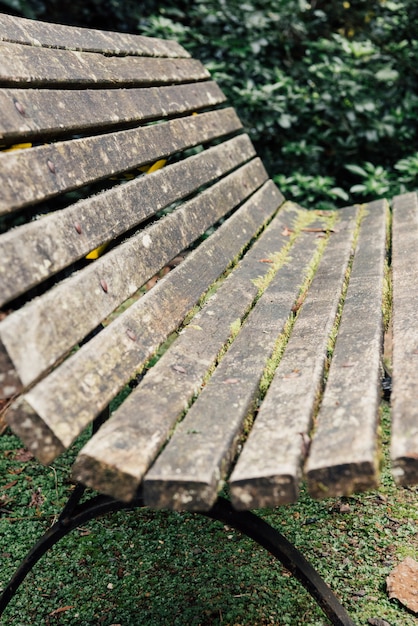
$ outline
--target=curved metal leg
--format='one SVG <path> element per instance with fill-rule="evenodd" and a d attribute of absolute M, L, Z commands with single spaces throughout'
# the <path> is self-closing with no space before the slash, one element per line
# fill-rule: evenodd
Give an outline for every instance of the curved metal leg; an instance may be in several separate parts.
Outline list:
<path fill-rule="evenodd" d="M 292 573 L 312 596 L 324 612 L 335 626 L 356 626 L 329 587 L 314 568 L 292 544 L 281 534 L 258 516 L 249 511 L 238 511 L 234 509 L 229 501 L 223 498 L 219 498 L 211 510 L 202 514 L 233 527 L 255 541 L 280 560 L 285 567 Z"/>
<path fill-rule="evenodd" d="M 236 511 L 229 501 L 223 498 L 219 498 L 210 511 L 201 513 L 207 517 L 230 525 L 258 543 L 281 561 L 286 568 L 299 580 L 316 601 L 335 626 L 356 626 L 331 590 L 312 566 L 294 546 L 282 535 L 258 516 L 248 511 Z M 58 521 L 48 530 L 29 552 L 0 596 L 0 616 L 29 572 L 47 551 L 75 528 L 95 518 L 105 514 L 144 506 L 142 495 L 138 496 L 133 502 L 126 503 L 104 496 L 98 496 L 81 505 L 75 505 L 76 495 L 72 500 L 72 507 L 66 506 Z M 83 490 L 81 486 L 78 496 L 80 498 Z"/>
<path fill-rule="evenodd" d="M 46 552 L 74 529 L 101 515 L 126 509 L 130 509 L 144 505 L 141 497 L 128 504 L 122 502 L 106 496 L 97 496 L 87 502 L 72 508 L 74 513 L 69 516 L 65 515 L 67 507 L 64 510 L 58 521 L 52 526 L 48 530 L 32 548 L 23 560 L 20 565 L 0 596 L 0 616 L 27 575 Z"/>

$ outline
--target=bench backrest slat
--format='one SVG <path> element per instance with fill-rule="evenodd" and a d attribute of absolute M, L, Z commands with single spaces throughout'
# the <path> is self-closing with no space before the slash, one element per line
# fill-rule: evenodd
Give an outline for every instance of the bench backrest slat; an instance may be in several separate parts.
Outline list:
<path fill-rule="evenodd" d="M 0 42 L 0 57 L 2 58 L 0 80 L 0 86 L 56 87 L 58 86 L 67 87 L 87 85 L 97 87 L 105 86 L 118 87 L 133 85 L 150 85 L 169 84 L 205 80 L 209 78 L 209 73 L 199 61 L 189 58 L 172 59 L 135 56 L 125 57 L 105 57 L 98 53 L 61 50 L 55 50 L 53 58 L 48 48 L 33 48 L 23 45 Z"/>
<path fill-rule="evenodd" d="M 417 375 L 418 363 L 418 341 L 416 320 L 417 314 L 415 294 L 417 281 L 418 253 L 417 243 L 418 239 L 418 196 L 415 192 L 394 198 L 393 206 L 393 234 L 392 257 L 393 285 L 393 370 L 391 454 L 395 478 L 400 485 L 414 484 L 418 483 L 418 379 Z"/>
<path fill-rule="evenodd" d="M 130 238 L 66 280 L 6 318 L 0 325 L 1 345 L 13 360 L 23 386 L 30 384 L 100 324 L 104 319 L 133 294 L 164 265 L 189 246 L 210 227 L 265 182 L 267 176 L 261 162 L 257 159 L 229 175 L 171 214 Z M 251 178 L 251 184 L 242 185 L 247 176 Z M 71 326 L 67 323 L 71 311 Z"/>
<path fill-rule="evenodd" d="M 95 181 L 119 174 L 158 159 L 165 158 L 177 152 L 240 130 L 242 126 L 234 110 L 230 108 L 129 130 L 73 140 L 0 154 L 0 168 L 9 182 L 4 184 L 0 198 L 0 215 L 81 187 Z M 19 170 L 19 179 L 13 174 Z"/>
<path fill-rule="evenodd" d="M 31 46 L 43 46 L 49 48 L 61 48 L 65 49 L 90 51 L 116 55 L 136 55 L 174 57 L 190 57 L 189 53 L 175 41 L 169 41 L 138 35 L 134 35 L 116 32 L 95 30 L 83 28 L 43 22 L 36 22 L 32 20 L 2 14 L 0 25 L 0 41 L 27 44 Z"/>
<path fill-rule="evenodd" d="M 227 173 L 255 156 L 254 148 L 246 135 L 240 135 L 220 145 L 208 149 L 186 160 L 170 165 L 148 176 L 140 176 L 124 185 L 115 187 L 109 190 L 71 205 L 64 209 L 54 212 L 14 229 L 3 235 L 1 242 L 0 277 L 2 284 L 0 307 L 82 258 L 95 248 L 122 235 L 153 215 Z M 114 209 L 123 205 L 123 213 Z M 10 267 L 15 267 L 15 273 L 10 273 Z"/>
<path fill-rule="evenodd" d="M 0 89 L 0 142 L 9 143 L 16 142 L 21 138 L 25 141 L 43 140 L 58 136 L 81 133 L 91 130 L 102 131 L 116 126 L 150 121 L 195 111 L 224 102 L 226 98 L 215 82 L 206 81 L 201 83 L 145 88 L 135 88 L 122 90 L 108 89 L 61 90 L 19 89 Z"/>

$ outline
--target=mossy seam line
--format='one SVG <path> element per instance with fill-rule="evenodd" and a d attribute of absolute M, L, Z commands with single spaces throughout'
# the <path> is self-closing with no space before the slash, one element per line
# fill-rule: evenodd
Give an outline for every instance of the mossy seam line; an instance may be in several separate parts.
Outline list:
<path fill-rule="evenodd" d="M 312 282 L 315 276 L 321 260 L 330 238 L 332 230 L 336 220 L 336 213 L 334 212 L 328 219 L 328 223 L 326 227 L 326 236 L 321 239 L 305 271 L 305 276 L 289 316 L 282 333 L 278 336 L 272 353 L 267 362 L 260 382 L 259 391 L 259 403 L 263 400 L 273 379 L 276 370 L 280 363 L 291 335 L 293 328 L 300 313 Z"/>
<path fill-rule="evenodd" d="M 257 411 L 267 393 L 284 353 L 292 332 L 294 326 L 302 308 L 310 286 L 313 280 L 325 250 L 328 244 L 331 233 L 336 220 L 336 213 L 332 213 L 328 219 L 328 223 L 324 229 L 326 232 L 326 237 L 322 238 L 313 255 L 305 271 L 305 276 L 283 330 L 277 338 L 272 352 L 265 365 L 260 381 L 257 395 L 245 419 L 239 445 L 239 449 L 242 447 L 251 429 L 253 423 L 256 418 Z M 300 226 L 299 233 L 305 225 L 305 224 Z"/>
<path fill-rule="evenodd" d="M 351 250 L 345 273 L 340 296 L 333 325 L 328 338 L 327 347 L 322 379 L 322 385 L 318 391 L 317 397 L 314 405 L 312 417 L 312 426 L 309 433 L 311 441 L 316 428 L 317 417 L 320 409 L 325 388 L 328 377 L 339 328 L 341 321 L 351 275 L 354 260 L 361 228 L 361 224 L 366 214 L 366 209 L 365 205 L 361 205 L 358 212 L 355 226 L 352 238 Z"/>

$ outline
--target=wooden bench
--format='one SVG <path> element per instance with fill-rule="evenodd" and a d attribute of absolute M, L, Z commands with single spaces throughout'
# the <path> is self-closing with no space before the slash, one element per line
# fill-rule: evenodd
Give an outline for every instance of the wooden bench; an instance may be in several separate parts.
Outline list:
<path fill-rule="evenodd" d="M 40 540 L 3 593 L 0 610 L 4 609 L 24 576 L 49 546 L 76 526 L 104 512 L 144 505 L 200 512 L 235 526 L 275 554 L 306 586 L 335 625 L 354 623 L 318 575 L 286 539 L 247 510 L 295 502 L 304 478 L 313 497 L 345 495 L 379 486 L 378 420 L 381 391 L 383 334 L 393 306 L 393 393 L 392 458 L 394 475 L 400 484 L 418 483 L 417 335 L 410 328 L 417 306 L 411 290 L 418 237 L 418 203 L 416 194 L 330 212 L 309 211 L 285 200 L 266 172 L 240 122 L 205 68 L 175 42 L 46 24 L 3 15 L 0 19 L 0 182 L 0 391 L 7 423 L 41 462 L 48 465 L 93 422 L 95 432 L 76 460 L 72 475 L 79 484 L 56 525 Z M 78 504 L 85 484 L 101 493 L 88 504 Z M 109 403 L 121 394 L 128 396 L 106 422 Z M 227 484 L 230 501 L 218 495 Z M 149 280 L 161 277 L 151 289 Z"/>

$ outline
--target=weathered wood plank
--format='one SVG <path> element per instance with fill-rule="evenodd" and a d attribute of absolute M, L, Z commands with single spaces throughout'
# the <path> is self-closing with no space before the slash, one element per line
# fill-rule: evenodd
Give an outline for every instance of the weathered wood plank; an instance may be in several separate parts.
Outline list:
<path fill-rule="evenodd" d="M 391 402 L 392 406 L 392 425 L 391 454 L 394 477 L 399 485 L 418 484 L 418 406 L 417 402 L 418 392 L 418 336 L 415 322 L 417 313 L 415 297 L 418 269 L 418 198 L 416 192 L 395 197 L 393 204 L 393 231 L 392 254 L 393 290 L 393 370 Z"/>
<path fill-rule="evenodd" d="M 262 208 L 250 199 L 210 237 L 203 242 L 177 267 L 144 296 L 68 359 L 51 374 L 13 404 L 7 415 L 7 421 L 42 462 L 48 463 L 68 446 L 87 424 L 94 419 L 158 347 L 178 326 L 203 293 L 219 276 L 259 229 L 265 218 Z M 201 209 L 203 216 L 207 210 L 207 203 L 202 201 Z M 221 202 L 216 197 L 215 205 Z"/>
<path fill-rule="evenodd" d="M 124 301 L 131 296 L 152 276 L 226 214 L 244 200 L 267 180 L 267 174 L 259 159 L 255 159 L 197 196 L 166 217 L 140 232 L 90 265 L 7 317 L 0 323 L 0 352 L 5 352 L 13 362 L 24 387 L 30 384 L 69 351 Z"/>
<path fill-rule="evenodd" d="M 145 473 L 169 436 L 176 422 L 200 390 L 207 376 L 240 320 L 247 313 L 259 291 L 258 284 L 270 270 L 271 264 L 264 262 L 289 246 L 287 230 L 298 217 L 298 212 L 293 205 L 285 205 L 273 221 L 222 284 L 190 322 L 130 396 L 80 452 L 73 473 L 76 479 L 91 487 L 128 502 L 134 497 Z M 266 217 L 275 211 L 282 198 L 277 189 L 268 184 L 259 191 L 252 201 L 256 200 Z M 141 412 L 146 413 L 146 420 L 140 419 Z"/>
<path fill-rule="evenodd" d="M 11 300 L 84 256 L 95 248 L 121 235 L 158 211 L 183 198 L 255 156 L 254 149 L 247 135 L 241 135 L 181 162 L 169 166 L 148 176 L 139 177 L 127 183 L 87 199 L 14 229 L 0 236 L 0 281 L 2 285 L 0 296 L 0 306 Z"/>
<path fill-rule="evenodd" d="M 313 233 L 303 233 L 293 246 L 289 255 L 292 261 L 285 257 L 282 264 L 244 322 L 242 328 L 201 393 L 177 428 L 169 442 L 144 478 L 144 499 L 151 507 L 200 511 L 209 509 L 214 503 L 234 457 L 239 439 L 243 432 L 246 420 L 253 415 L 256 408 L 261 378 L 277 345 L 277 341 L 284 338 L 285 329 L 316 248 L 318 240 Z M 222 314 L 222 303 L 220 302 L 218 315 Z M 312 222 L 316 216 L 311 214 Z"/>
<path fill-rule="evenodd" d="M 305 299 L 284 353 L 251 431 L 229 481 L 232 502 L 237 509 L 271 507 L 296 501 L 299 494 L 299 484 L 311 428 L 315 403 L 321 390 L 329 338 L 333 327 L 351 253 L 356 223 L 357 208 L 348 208 L 339 213 L 317 271 Z"/>
<path fill-rule="evenodd" d="M 233 109 L 230 108 L 191 116 L 145 127 L 68 141 L 0 154 L 0 169 L 2 173 L 2 186 L 0 192 L 0 214 L 4 214 L 28 205 L 80 187 L 94 181 L 118 174 L 155 160 L 167 157 L 176 152 L 238 130 L 242 128 L 241 123 Z"/>
<path fill-rule="evenodd" d="M 0 141 L 16 142 L 23 137 L 26 141 L 74 132 L 82 133 L 92 129 L 99 130 L 126 123 L 143 122 L 199 110 L 204 107 L 217 105 L 225 101 L 225 97 L 215 82 L 208 82 L 160 87 L 122 89 L 94 90 L 90 89 L 76 90 L 0 89 L 0 109 L 2 113 L 0 120 Z"/>
<path fill-rule="evenodd" d="M 169 41 L 138 35 L 107 31 L 103 31 L 32 20 L 8 15 L 0 14 L 0 40 L 15 43 L 28 44 L 32 46 L 43 46 L 49 48 L 59 48 L 86 51 L 100 52 L 117 55 L 134 55 L 180 57 L 190 57 L 189 53 L 179 44 L 174 41 Z"/>
<path fill-rule="evenodd" d="M 48 48 L 32 47 L 25 45 L 0 42 L 0 84 L 4 86 L 11 85 L 15 86 L 46 87 L 58 86 L 65 87 L 88 85 L 92 87 L 109 86 L 115 87 L 159 85 L 207 80 L 211 75 L 198 60 L 187 58 L 157 58 L 137 56 L 106 56 L 97 53 L 62 50 L 54 50 L 53 55 Z"/>
<path fill-rule="evenodd" d="M 378 469 L 377 426 L 380 399 L 381 357 L 383 333 L 382 308 L 386 250 L 386 229 L 387 205 L 385 201 L 378 201 L 369 204 L 365 210 L 365 215 L 362 221 L 337 338 L 329 373 L 306 468 L 309 492 L 315 497 L 349 495 L 354 492 L 372 488 L 377 485 Z"/>

